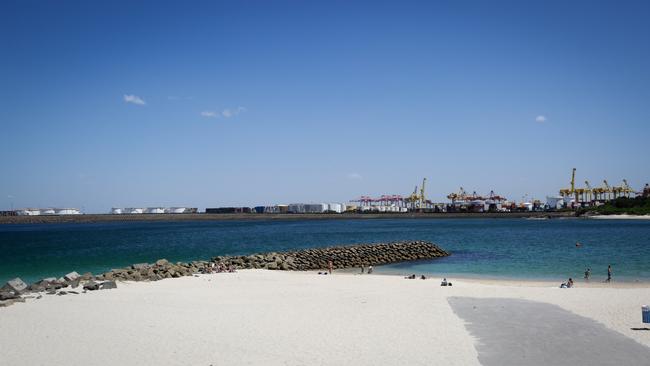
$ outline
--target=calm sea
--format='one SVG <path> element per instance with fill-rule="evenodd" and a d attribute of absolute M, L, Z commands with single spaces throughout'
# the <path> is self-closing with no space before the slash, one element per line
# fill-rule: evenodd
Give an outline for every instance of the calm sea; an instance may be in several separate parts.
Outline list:
<path fill-rule="evenodd" d="M 218 255 L 236 255 L 345 244 L 411 240 L 429 240 L 452 252 L 450 257 L 440 259 L 383 266 L 379 271 L 406 274 L 431 274 L 448 276 L 565 280 L 569 277 L 581 278 L 586 267 L 591 267 L 594 281 L 605 279 L 607 265 L 612 263 L 615 281 L 650 281 L 650 221 L 617 221 L 570 219 L 536 220 L 516 219 L 381 219 L 377 220 L 190 222 L 148 222 L 73 224 L 0 225 L 0 284 L 16 275 L 30 282 L 48 276 L 60 276 L 72 270 L 97 273 L 141 262 L 152 262 L 162 257 L 175 262 L 205 259 Z M 575 248 L 576 241 L 584 245 L 579 248 Z"/>

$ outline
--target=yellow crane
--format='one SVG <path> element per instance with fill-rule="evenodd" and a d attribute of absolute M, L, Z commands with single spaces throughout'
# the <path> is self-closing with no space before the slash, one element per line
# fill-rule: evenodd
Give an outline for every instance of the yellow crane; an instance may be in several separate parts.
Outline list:
<path fill-rule="evenodd" d="M 618 198 L 623 196 L 624 187 L 622 186 L 615 186 L 611 187 L 613 193 L 614 199 Z"/>
<path fill-rule="evenodd" d="M 613 189 L 610 187 L 607 181 L 608 180 L 603 180 L 604 186 L 605 200 L 609 200 L 613 197 L 612 196 L 614 193 Z"/>
<path fill-rule="evenodd" d="M 634 196 L 636 192 L 630 187 L 626 179 L 622 179 L 624 184 L 622 188 L 622 192 L 625 197 L 627 197 Z"/>
<path fill-rule="evenodd" d="M 412 204 L 412 208 L 424 208 L 426 205 L 425 187 L 426 183 L 426 178 L 423 178 L 422 184 L 418 194 L 418 186 L 416 185 L 413 192 L 406 200 Z"/>
<path fill-rule="evenodd" d="M 586 197 L 585 197 L 587 202 L 591 203 L 593 198 L 593 190 L 587 180 L 585 180 L 585 183 L 586 187 L 584 190 Z"/>
<path fill-rule="evenodd" d="M 423 208 L 424 208 L 426 203 L 425 194 L 425 190 L 426 178 L 423 178 L 422 187 L 421 185 L 420 194 L 420 207 Z"/>
<path fill-rule="evenodd" d="M 576 194 L 575 187 L 575 178 L 576 168 L 572 168 L 572 176 L 570 184 L 571 185 L 569 189 L 563 188 L 565 189 L 560 189 L 560 195 L 564 197 L 572 196 L 572 195 Z M 576 201 L 578 201 L 577 197 L 576 196 Z"/>

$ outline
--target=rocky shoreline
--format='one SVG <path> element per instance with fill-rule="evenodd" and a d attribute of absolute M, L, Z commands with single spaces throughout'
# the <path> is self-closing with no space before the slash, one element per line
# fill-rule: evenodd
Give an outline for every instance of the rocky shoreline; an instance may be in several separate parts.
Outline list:
<path fill-rule="evenodd" d="M 165 259 L 158 260 L 154 263 L 144 263 L 134 264 L 126 268 L 116 269 L 97 275 L 90 273 L 79 274 L 73 271 L 61 278 L 46 278 L 29 285 L 18 278 L 8 281 L 0 290 L 0 308 L 19 302 L 23 302 L 28 298 L 41 298 L 43 294 L 56 295 L 80 294 L 76 289 L 80 287 L 82 292 L 117 288 L 117 281 L 154 281 L 213 272 L 217 268 L 244 269 L 257 269 L 299 271 L 327 269 L 331 260 L 333 269 L 341 269 L 444 257 L 450 254 L 431 242 L 423 241 L 405 241 L 399 242 L 353 245 L 311 249 L 288 252 L 274 252 L 241 256 L 217 256 L 208 261 L 199 261 L 171 263 Z"/>

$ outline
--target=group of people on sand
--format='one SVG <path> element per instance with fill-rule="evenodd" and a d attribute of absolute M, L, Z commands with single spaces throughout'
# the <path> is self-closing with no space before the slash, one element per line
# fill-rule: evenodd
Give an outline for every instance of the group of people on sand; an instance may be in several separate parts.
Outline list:
<path fill-rule="evenodd" d="M 573 278 L 569 278 L 567 282 L 560 285 L 561 288 L 570 288 L 574 287 L 574 283 L 572 279 Z M 611 264 L 609 264 L 607 270 L 607 279 L 603 282 L 611 282 L 612 280 L 612 268 Z M 590 268 L 586 268 L 584 273 L 584 277 L 585 281 L 589 281 L 591 278 L 591 270 Z"/>
<path fill-rule="evenodd" d="M 417 278 L 415 274 L 410 275 L 403 278 L 407 279 L 415 279 Z M 424 280 L 427 278 L 423 275 L 422 274 L 419 278 L 423 280 Z"/>
<path fill-rule="evenodd" d="M 445 277 L 441 282 L 441 286 L 452 286 L 452 283 L 447 281 L 447 280 Z M 408 276 L 403 277 L 406 279 L 414 279 L 418 278 L 415 274 L 412 274 Z M 422 275 L 418 277 L 420 278 L 418 279 L 425 280 L 428 278 L 424 275 Z"/>

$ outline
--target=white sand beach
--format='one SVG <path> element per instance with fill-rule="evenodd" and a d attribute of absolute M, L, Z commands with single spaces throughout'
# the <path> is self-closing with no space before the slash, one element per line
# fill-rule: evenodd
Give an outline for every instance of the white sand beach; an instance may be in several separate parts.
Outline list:
<path fill-rule="evenodd" d="M 347 365 L 489 365 L 492 359 L 484 354 L 485 342 L 480 339 L 480 331 L 457 314 L 472 312 L 472 300 L 495 299 L 497 305 L 506 299 L 525 300 L 560 306 L 555 312 L 574 316 L 577 324 L 590 322 L 595 331 L 625 344 L 642 357 L 646 351 L 650 354 L 650 331 L 630 329 L 642 327 L 640 306 L 650 302 L 650 289 L 644 285 L 580 287 L 562 290 L 554 284 L 488 281 L 453 281 L 453 287 L 440 287 L 439 279 L 409 280 L 396 276 L 339 274 L 325 276 L 309 273 L 256 270 L 246 270 L 235 273 L 213 274 L 151 282 L 118 283 L 118 289 L 63 296 L 48 295 L 0 309 L 0 342 L 2 365 Z M 530 320 L 508 326 L 527 332 L 534 339 L 536 329 L 544 330 L 544 322 Z M 627 357 L 627 351 L 606 350 L 605 355 L 586 352 L 585 364 L 601 364 L 587 357 Z M 538 347 L 552 358 L 554 351 L 535 341 L 516 347 Z M 545 314 L 544 306 L 535 313 Z M 456 309 L 450 303 L 460 303 Z"/>
<path fill-rule="evenodd" d="M 614 215 L 598 215 L 588 216 L 586 217 L 590 219 L 607 220 L 650 220 L 650 215 L 637 215 L 621 214 L 618 214 Z"/>

